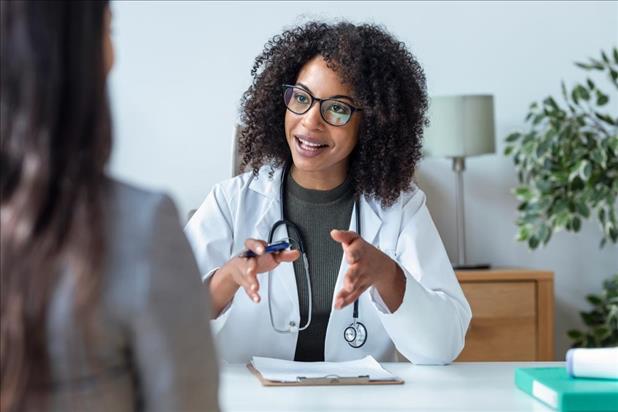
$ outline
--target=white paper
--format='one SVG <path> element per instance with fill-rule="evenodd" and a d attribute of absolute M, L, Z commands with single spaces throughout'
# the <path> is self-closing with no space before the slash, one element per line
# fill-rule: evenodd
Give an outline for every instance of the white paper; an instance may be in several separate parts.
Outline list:
<path fill-rule="evenodd" d="M 545 385 L 534 379 L 532 387 L 532 395 L 543 401 L 552 407 L 557 408 L 558 399 L 557 394 L 555 391 L 549 388 Z"/>
<path fill-rule="evenodd" d="M 367 356 L 362 359 L 352 361 L 338 362 L 301 362 L 253 356 L 251 363 L 261 374 L 265 379 L 274 381 L 289 382 L 297 381 L 299 377 L 306 378 L 316 378 L 333 377 L 344 378 L 369 377 L 370 380 L 395 380 L 399 379 L 383 368 L 372 356 Z"/>

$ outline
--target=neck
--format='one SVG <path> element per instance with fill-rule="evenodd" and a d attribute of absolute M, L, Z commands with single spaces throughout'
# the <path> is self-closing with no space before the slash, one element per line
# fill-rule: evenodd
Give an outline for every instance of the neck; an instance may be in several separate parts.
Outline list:
<path fill-rule="evenodd" d="M 315 190 L 331 190 L 337 187 L 343 183 L 347 175 L 347 169 L 343 169 L 334 173 L 332 170 L 326 171 L 304 171 L 300 170 L 293 165 L 292 165 L 290 173 L 297 184 L 306 189 Z"/>

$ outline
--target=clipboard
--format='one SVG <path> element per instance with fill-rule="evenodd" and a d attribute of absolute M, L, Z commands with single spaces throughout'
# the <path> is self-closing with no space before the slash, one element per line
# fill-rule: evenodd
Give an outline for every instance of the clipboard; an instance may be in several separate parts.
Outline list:
<path fill-rule="evenodd" d="M 353 385 L 394 385 L 403 384 L 404 380 L 397 378 L 393 380 L 373 380 L 369 379 L 369 376 L 347 377 L 340 377 L 336 375 L 329 375 L 317 378 L 314 377 L 310 378 L 300 376 L 294 381 L 278 381 L 266 379 L 262 375 L 251 363 L 247 363 L 246 366 L 257 378 L 263 386 L 308 386 Z"/>

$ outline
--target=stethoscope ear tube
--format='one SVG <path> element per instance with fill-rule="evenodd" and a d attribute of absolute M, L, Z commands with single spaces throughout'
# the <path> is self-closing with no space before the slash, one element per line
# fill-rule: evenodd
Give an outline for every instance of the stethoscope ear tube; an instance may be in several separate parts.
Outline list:
<path fill-rule="evenodd" d="M 296 243 L 301 254 L 308 290 L 309 305 L 308 309 L 307 320 L 304 326 L 297 325 L 291 321 L 287 329 L 280 329 L 275 325 L 273 312 L 272 309 L 272 301 L 271 297 L 272 293 L 272 277 L 270 272 L 268 275 L 268 307 L 271 324 L 274 330 L 279 333 L 295 333 L 298 331 L 302 331 L 308 328 L 311 322 L 312 316 L 312 289 L 308 261 L 302 240 L 302 235 L 297 225 L 290 221 L 282 219 L 274 223 L 270 231 L 268 239 L 268 244 L 272 243 L 277 228 L 283 225 L 289 231 L 290 228 L 296 232 Z M 290 243 L 292 243 L 293 239 L 289 237 Z"/>

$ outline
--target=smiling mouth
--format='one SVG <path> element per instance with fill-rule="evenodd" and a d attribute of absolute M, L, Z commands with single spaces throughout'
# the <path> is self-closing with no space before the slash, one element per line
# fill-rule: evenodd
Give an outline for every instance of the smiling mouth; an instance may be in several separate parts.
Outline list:
<path fill-rule="evenodd" d="M 326 144 L 322 144 L 311 142 L 300 137 L 295 135 L 295 139 L 301 148 L 305 150 L 312 151 L 318 151 L 321 149 L 326 148 L 329 146 Z"/>

